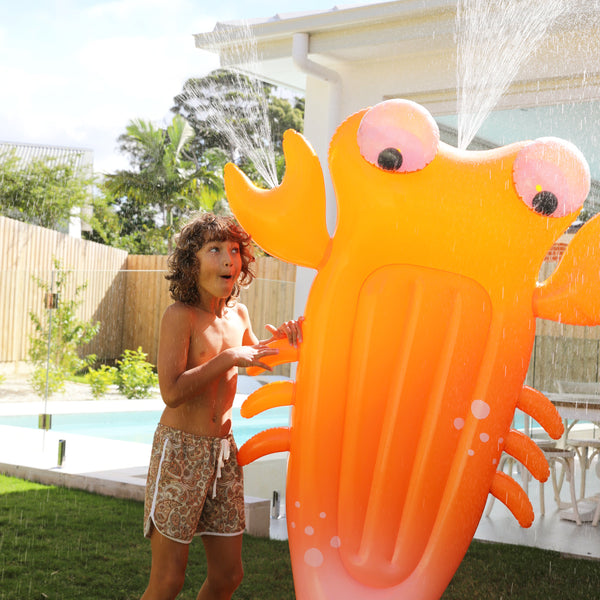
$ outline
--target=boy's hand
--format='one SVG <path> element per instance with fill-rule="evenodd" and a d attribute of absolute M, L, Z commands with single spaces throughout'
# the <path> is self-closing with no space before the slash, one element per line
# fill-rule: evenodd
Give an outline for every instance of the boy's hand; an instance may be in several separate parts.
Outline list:
<path fill-rule="evenodd" d="M 258 344 L 250 346 L 243 346 L 232 348 L 229 350 L 233 355 L 234 365 L 240 367 L 257 367 L 271 371 L 273 368 L 260 360 L 267 356 L 279 354 L 279 350 L 277 349 L 267 347 L 263 342 L 258 343 Z"/>
<path fill-rule="evenodd" d="M 266 329 L 272 334 L 272 338 L 263 342 L 265 344 L 278 339 L 282 339 L 286 337 L 291 345 L 296 348 L 302 343 L 302 323 L 305 317 L 301 317 L 297 320 L 292 320 L 284 322 L 279 328 L 277 328 L 270 324 L 266 324 Z"/>

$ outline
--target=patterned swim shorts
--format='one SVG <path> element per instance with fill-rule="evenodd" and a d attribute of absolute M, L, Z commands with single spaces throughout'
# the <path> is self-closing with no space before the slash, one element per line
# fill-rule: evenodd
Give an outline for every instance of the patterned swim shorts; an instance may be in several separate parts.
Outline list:
<path fill-rule="evenodd" d="M 225 438 L 199 436 L 159 424 L 155 432 L 145 493 L 144 536 L 150 537 L 153 525 L 164 537 L 183 543 L 190 543 L 195 535 L 214 535 L 231 536 L 241 534 L 245 528 L 245 514 L 243 484 L 243 471 L 237 462 L 237 449 L 232 434 Z"/>

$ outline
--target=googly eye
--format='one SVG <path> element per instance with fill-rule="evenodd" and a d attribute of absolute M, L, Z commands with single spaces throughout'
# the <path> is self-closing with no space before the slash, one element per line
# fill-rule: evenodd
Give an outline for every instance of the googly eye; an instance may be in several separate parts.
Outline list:
<path fill-rule="evenodd" d="M 559 218 L 581 209 L 590 189 L 590 173 L 588 164 L 581 152 L 572 143 L 556 138 L 548 137 L 535 140 L 520 150 L 513 165 L 513 178 L 517 192 L 526 205 L 537 214 Z"/>
<path fill-rule="evenodd" d="M 369 109 L 362 119 L 358 130 L 357 139 L 361 154 L 370 163 L 386 171 L 406 173 L 421 170 L 436 157 L 439 141 L 439 128 L 429 112 L 416 103 L 406 100 L 393 99 L 380 103 Z"/>

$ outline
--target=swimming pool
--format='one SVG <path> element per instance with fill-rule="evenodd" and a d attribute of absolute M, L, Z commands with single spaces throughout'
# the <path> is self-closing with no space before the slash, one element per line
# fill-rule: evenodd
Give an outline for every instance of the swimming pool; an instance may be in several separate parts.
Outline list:
<path fill-rule="evenodd" d="M 151 444 L 153 435 L 163 411 L 144 411 L 62 414 L 52 414 L 52 431 L 84 435 L 116 440 Z M 237 446 L 240 446 L 251 437 L 260 431 L 275 427 L 288 426 L 290 417 L 290 407 L 276 407 L 249 419 L 241 417 L 239 408 L 233 407 L 232 427 Z M 38 416 L 34 415 L 0 416 L 0 425 L 5 425 L 38 429 Z"/>
<path fill-rule="evenodd" d="M 116 412 L 95 412 L 52 414 L 52 431 L 83 435 L 115 440 L 151 444 L 154 432 L 163 410 L 125 411 Z M 232 410 L 233 432 L 238 448 L 258 432 L 271 428 L 289 426 L 291 407 L 277 407 L 266 411 L 250 419 L 241 418 L 239 407 L 234 406 Z M 5 425 L 38 429 L 38 414 L 16 415 L 0 416 L 0 425 Z M 524 430 L 524 414 L 517 409 L 513 425 L 515 429 Z M 541 429 L 537 422 L 531 418 L 531 430 Z"/>

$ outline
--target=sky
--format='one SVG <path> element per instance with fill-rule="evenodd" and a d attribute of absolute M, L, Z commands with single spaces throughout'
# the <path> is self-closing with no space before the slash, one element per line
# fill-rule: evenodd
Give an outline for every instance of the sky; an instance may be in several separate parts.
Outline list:
<path fill-rule="evenodd" d="M 119 153 L 117 140 L 131 120 L 141 118 L 164 126 L 172 119 L 171 106 L 187 78 L 203 76 L 219 66 L 217 56 L 194 46 L 194 34 L 212 31 L 217 21 L 266 18 L 279 14 L 330 9 L 337 5 L 374 4 L 383 0 L 256 0 L 29 0 L 3 0 L 0 4 L 0 141 L 64 146 L 91 149 L 94 154 L 94 168 L 97 173 L 109 173 L 129 166 L 127 157 Z M 573 116 L 577 123 L 588 123 L 584 131 L 572 131 L 570 136 L 561 131 L 546 133 L 570 139 L 580 147 L 594 168 L 600 168 L 598 136 L 589 134 L 591 125 L 597 131 L 598 109 L 594 104 L 592 113 Z M 477 134 L 507 144 L 511 139 L 494 139 L 499 130 L 506 130 L 504 122 L 494 129 L 495 120 L 489 119 Z M 539 119 L 527 114 L 527 124 L 540 123 L 547 127 L 549 116 L 544 113 Z M 518 139 L 523 139 L 522 119 L 518 128 Z M 562 113 L 554 122 L 568 124 Z"/>
<path fill-rule="evenodd" d="M 193 34 L 212 31 L 217 21 L 273 17 L 277 14 L 329 9 L 335 6 L 335 0 L 228 0 L 217 2 L 205 0 L 8 0 L 0 3 L 0 141 L 67 146 L 94 150 L 94 171 L 104 173 L 128 167 L 127 157 L 119 153 L 117 139 L 132 119 L 142 118 L 163 125 L 170 121 L 173 98 L 182 90 L 184 82 L 191 77 L 201 77 L 219 66 L 216 55 L 195 48 Z"/>

